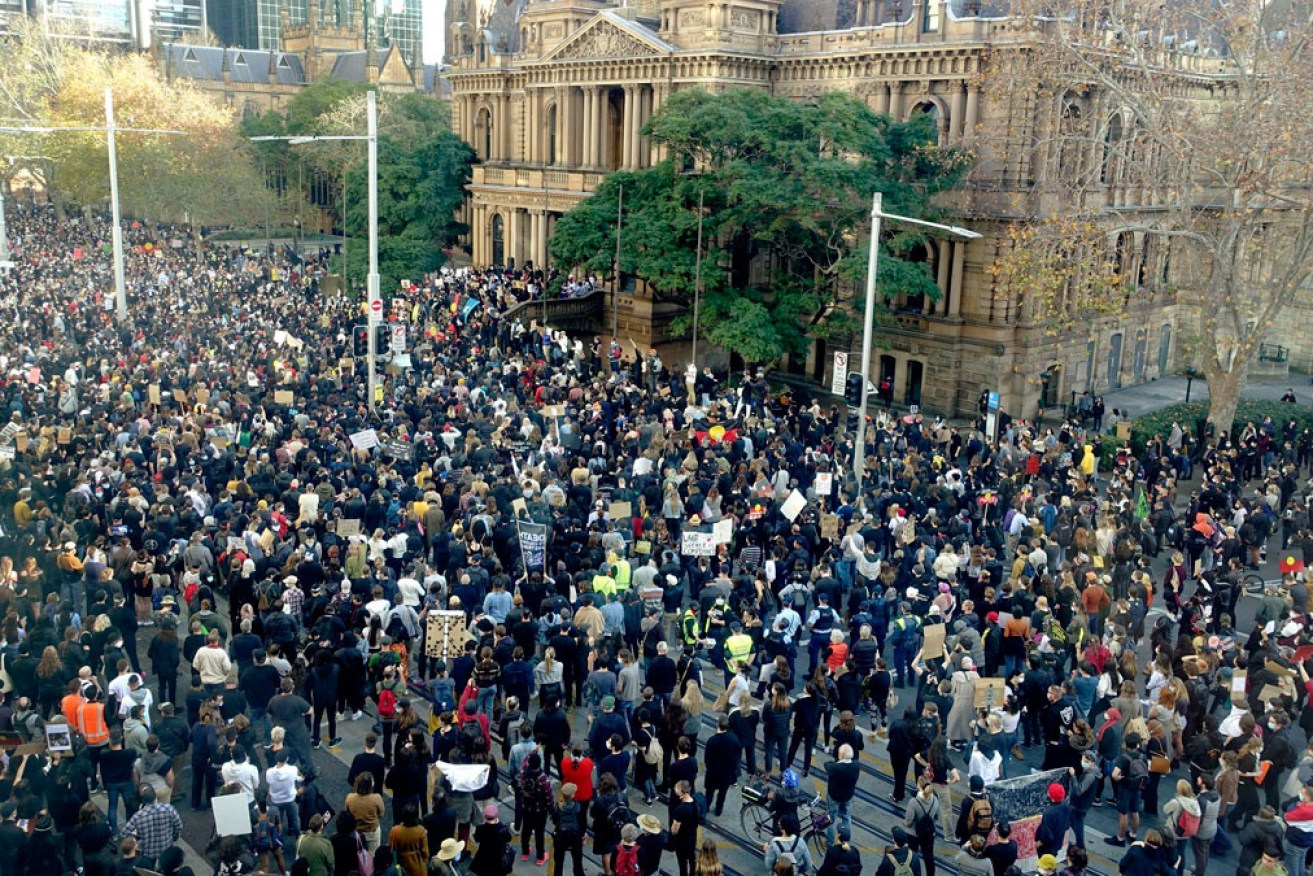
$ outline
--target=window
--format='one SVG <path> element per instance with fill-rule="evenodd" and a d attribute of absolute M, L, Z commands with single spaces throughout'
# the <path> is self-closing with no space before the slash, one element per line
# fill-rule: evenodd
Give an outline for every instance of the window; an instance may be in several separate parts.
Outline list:
<path fill-rule="evenodd" d="M 1113 116 L 1109 122 L 1104 145 L 1100 176 L 1101 184 L 1111 184 L 1117 176 L 1117 169 L 1114 165 L 1120 151 L 1125 134 L 1123 121 L 1120 113 Z"/>
<path fill-rule="evenodd" d="M 480 158 L 487 160 L 492 157 L 492 119 L 490 111 L 486 108 L 479 111 L 477 125 L 480 135 Z"/>
<path fill-rule="evenodd" d="M 1080 138 L 1082 117 L 1081 108 L 1076 103 L 1068 102 L 1063 107 L 1060 123 L 1060 136 L 1058 170 L 1060 182 L 1077 183 L 1080 172 L 1080 156 L 1082 143 Z"/>
<path fill-rule="evenodd" d="M 939 106 L 932 101 L 923 101 L 914 107 L 910 118 L 914 119 L 921 115 L 929 118 L 934 127 L 937 141 L 941 140 L 945 126 L 942 112 Z"/>
<path fill-rule="evenodd" d="M 928 33 L 936 33 L 940 30 L 940 26 L 942 14 L 942 0 L 924 0 L 923 17 L 923 32 Z"/>

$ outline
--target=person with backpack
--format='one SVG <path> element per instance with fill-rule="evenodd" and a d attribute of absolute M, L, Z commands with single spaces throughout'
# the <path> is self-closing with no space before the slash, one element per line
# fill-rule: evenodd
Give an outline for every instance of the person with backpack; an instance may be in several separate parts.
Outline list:
<path fill-rule="evenodd" d="M 961 802 L 955 836 L 959 844 L 966 843 L 971 837 L 976 835 L 988 837 L 994 826 L 993 806 L 985 791 L 985 780 L 979 775 L 970 777 L 970 794 Z"/>
<path fill-rule="evenodd" d="M 639 862 L 642 876 L 655 876 L 660 871 L 662 858 L 669 841 L 669 835 L 655 816 L 646 813 L 638 816 L 638 826 L 641 832 L 637 840 Z"/>
<path fill-rule="evenodd" d="M 800 835 L 800 827 L 797 817 L 787 816 L 780 819 L 775 835 L 768 844 L 765 851 L 766 873 L 774 873 L 776 861 L 787 855 L 792 859 L 795 868 L 794 872 L 800 876 L 807 876 L 813 872 L 813 864 L 807 842 Z"/>
<path fill-rule="evenodd" d="M 521 841 L 521 861 L 528 861 L 531 836 L 535 839 L 537 866 L 543 866 L 547 859 L 544 847 L 544 840 L 547 817 L 552 807 L 553 790 L 550 780 L 544 771 L 541 758 L 538 752 L 532 751 L 525 757 L 515 781 L 518 814 L 521 821 L 520 833 Z"/>
<path fill-rule="evenodd" d="M 404 679 L 397 670 L 396 665 L 388 665 L 384 669 L 382 677 L 375 685 L 375 697 L 383 738 L 383 753 L 386 765 L 390 767 L 393 757 L 393 737 L 396 727 L 396 719 L 399 702 L 407 696 L 407 686 Z"/>
<path fill-rule="evenodd" d="M 597 792 L 592 802 L 591 813 L 593 828 L 593 853 L 601 860 L 605 876 L 613 876 L 612 863 L 623 825 L 637 821 L 619 787 L 617 778 L 609 773 L 602 773 L 598 781 Z"/>
<path fill-rule="evenodd" d="M 1222 805 L 1220 794 L 1215 790 L 1213 776 L 1206 774 L 1201 774 L 1195 778 L 1196 798 L 1200 807 L 1200 824 L 1194 837 L 1189 841 L 1194 863 L 1193 871 L 1196 876 L 1202 876 L 1206 873 L 1211 851 L 1211 846 L 1219 831 Z"/>
<path fill-rule="evenodd" d="M 620 831 L 620 841 L 617 847 L 614 860 L 614 876 L 642 876 L 642 871 L 639 861 L 639 849 L 637 842 L 639 835 L 639 828 L 637 824 L 626 824 Z"/>
<path fill-rule="evenodd" d="M 911 831 L 914 848 L 920 853 L 926 876 L 934 876 L 935 872 L 934 845 L 936 821 L 940 818 L 940 804 L 930 779 L 923 775 L 917 778 L 917 794 L 908 802 L 903 821 L 904 827 Z"/>
<path fill-rule="evenodd" d="M 837 832 L 837 841 L 828 846 L 825 856 L 817 872 L 817 876 L 860 876 L 862 869 L 861 851 L 851 843 L 851 832 L 849 828 L 840 825 Z"/>
<path fill-rule="evenodd" d="M 1133 841 L 1140 825 L 1140 814 L 1143 809 L 1143 793 L 1149 782 L 1148 760 L 1142 749 L 1142 737 L 1133 731 L 1125 736 L 1123 753 L 1115 760 L 1111 775 L 1113 783 L 1115 805 L 1118 813 L 1118 829 L 1115 836 L 1106 838 L 1105 842 L 1115 846 L 1124 846 Z"/>
<path fill-rule="evenodd" d="M 912 839 L 902 826 L 894 826 L 891 831 L 893 845 L 886 847 L 875 876 L 923 876 L 920 857 L 912 846 Z"/>
<path fill-rule="evenodd" d="M 501 822 L 499 808 L 496 803 L 489 802 L 482 811 L 484 821 L 474 831 L 473 838 L 477 849 L 470 863 L 469 872 L 472 876 L 509 876 L 512 872 L 515 858 L 511 832 L 507 825 Z M 545 861 L 545 855 L 541 853 L 541 844 L 539 858 Z"/>
<path fill-rule="evenodd" d="M 576 787 L 573 783 L 565 782 L 560 789 L 560 800 L 552 804 L 550 815 L 554 825 L 553 836 L 553 876 L 564 876 L 563 867 L 566 853 L 571 854 L 573 859 L 573 876 L 584 876 L 582 847 L 585 825 L 585 814 L 579 803 L 575 802 Z"/>

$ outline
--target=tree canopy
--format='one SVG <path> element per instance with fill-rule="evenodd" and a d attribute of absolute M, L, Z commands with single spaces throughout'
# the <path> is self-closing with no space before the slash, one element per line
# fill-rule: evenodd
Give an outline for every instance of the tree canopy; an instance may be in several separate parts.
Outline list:
<path fill-rule="evenodd" d="M 693 89 L 676 92 L 647 125 L 645 133 L 665 148 L 668 159 L 647 170 L 609 174 L 594 194 L 560 219 L 551 245 L 555 261 L 609 276 L 614 271 L 617 207 L 623 187 L 621 273 L 640 278 L 661 298 L 691 303 L 694 288 L 699 197 L 703 205 L 703 294 L 699 330 L 702 336 L 754 363 L 804 350 L 812 334 L 841 327 L 861 305 L 860 289 L 864 281 L 871 196 L 883 191 L 887 210 L 919 217 L 933 217 L 932 198 L 958 181 L 966 166 L 965 154 L 937 146 L 934 127 L 928 118 L 898 124 L 869 110 L 859 99 L 838 92 L 808 102 L 774 97 L 760 90 L 740 89 L 714 95 Z M 884 300 L 900 293 L 934 295 L 938 292 L 926 266 L 904 259 L 923 237 L 894 227 L 883 238 L 877 290 Z M 755 257 L 765 258 L 770 281 L 753 284 L 749 267 Z"/>

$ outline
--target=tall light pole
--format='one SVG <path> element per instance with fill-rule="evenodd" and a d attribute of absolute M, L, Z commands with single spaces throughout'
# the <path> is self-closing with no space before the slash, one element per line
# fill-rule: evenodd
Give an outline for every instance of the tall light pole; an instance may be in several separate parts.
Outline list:
<path fill-rule="evenodd" d="M 966 239 L 980 238 L 981 234 L 964 228 L 935 223 L 904 216 L 884 213 L 882 209 L 882 193 L 877 191 L 873 196 L 871 212 L 871 225 L 865 298 L 861 368 L 862 375 L 860 405 L 857 415 L 857 429 L 854 453 L 854 476 L 858 493 L 862 488 L 865 465 L 865 446 L 866 418 L 873 332 L 878 262 L 878 248 L 882 218 L 939 230 Z"/>
<path fill-rule="evenodd" d="M 617 337 L 618 333 L 618 299 L 621 282 L 621 244 L 623 209 L 623 185 L 621 182 L 618 186 L 618 194 L 616 226 L 615 276 L 612 294 L 612 322 L 611 333 L 612 339 L 618 343 Z"/>
<path fill-rule="evenodd" d="M 9 186 L 8 181 L 0 182 L 0 271 L 5 271 L 12 267 L 7 239 L 7 234 L 5 220 L 5 189 Z"/>
<path fill-rule="evenodd" d="M 697 365 L 698 327 L 700 308 L 700 300 L 702 288 L 701 277 L 702 249 L 703 244 L 704 198 L 705 190 L 700 188 L 699 193 L 697 238 L 695 264 L 695 288 L 692 343 L 692 351 L 691 356 L 695 369 Z"/>
<path fill-rule="evenodd" d="M 375 90 L 366 91 L 367 105 L 367 135 L 260 136 L 249 138 L 253 141 L 283 141 L 293 145 L 324 141 L 367 141 L 368 207 L 368 232 L 369 236 L 368 255 L 367 295 L 368 300 L 367 405 L 371 416 L 376 412 L 376 391 L 377 379 L 375 368 L 377 349 L 375 329 L 382 321 L 382 308 L 378 262 L 378 201 L 377 102 Z"/>

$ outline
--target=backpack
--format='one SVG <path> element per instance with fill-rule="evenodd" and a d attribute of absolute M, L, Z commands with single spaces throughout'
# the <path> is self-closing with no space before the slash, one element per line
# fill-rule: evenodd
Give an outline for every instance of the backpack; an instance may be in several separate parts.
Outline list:
<path fill-rule="evenodd" d="M 395 694 L 391 688 L 382 688 L 379 693 L 377 702 L 378 708 L 378 713 L 381 718 L 391 718 L 395 716 L 397 711 L 397 700 Z"/>
<path fill-rule="evenodd" d="M 1138 791 L 1142 792 L 1147 788 L 1150 778 L 1147 756 L 1139 755 L 1131 757 L 1128 772 L 1128 777 L 1132 783 L 1131 787 Z"/>
<path fill-rule="evenodd" d="M 627 825 L 637 824 L 637 817 L 622 797 L 611 808 L 607 814 L 608 823 L 617 834 Z"/>
<path fill-rule="evenodd" d="M 664 755 L 664 751 L 662 746 L 655 734 L 650 734 L 650 740 L 643 754 L 644 761 L 649 765 L 656 765 L 661 763 Z"/>
<path fill-rule="evenodd" d="M 807 872 L 805 861 L 798 852 L 799 846 L 803 842 L 800 836 L 795 836 L 791 846 L 786 849 L 779 845 L 776 839 L 776 847 L 782 855 L 788 855 L 793 861 L 795 866 L 794 871 L 799 876 L 804 876 Z"/>
<path fill-rule="evenodd" d="M 282 595 L 282 584 L 274 579 L 261 584 L 256 588 L 258 597 L 257 608 L 261 611 L 270 611 L 273 607 L 274 602 Z"/>
<path fill-rule="evenodd" d="M 1184 839 L 1191 838 L 1196 836 L 1201 822 L 1201 815 L 1189 812 L 1182 808 L 1175 822 L 1175 834 L 1178 839 Z"/>
<path fill-rule="evenodd" d="M 460 749 L 467 755 L 472 754 L 484 739 L 483 732 L 477 718 L 467 718 L 461 726 L 460 739 Z"/>
<path fill-rule="evenodd" d="M 967 820 L 968 835 L 974 835 L 978 834 L 988 836 L 994 825 L 992 805 L 987 797 L 973 801 Z"/>
<path fill-rule="evenodd" d="M 924 803 L 919 805 L 920 810 L 914 821 L 914 828 L 916 836 L 922 840 L 933 839 L 935 831 L 935 818 L 938 800 L 932 797 L 931 801 L 932 805 L 928 809 Z"/>
<path fill-rule="evenodd" d="M 617 849 L 613 865 L 614 876 L 643 876 L 638 860 L 636 845 L 627 846 L 621 843 Z"/>
<path fill-rule="evenodd" d="M 892 876 L 914 876 L 914 872 L 911 865 L 914 855 L 909 848 L 906 860 L 900 861 L 890 852 L 885 855 L 892 868 Z"/>
<path fill-rule="evenodd" d="M 691 794 L 695 805 L 699 821 L 699 825 L 705 823 L 708 809 L 707 800 L 705 794 L 696 791 Z"/>

